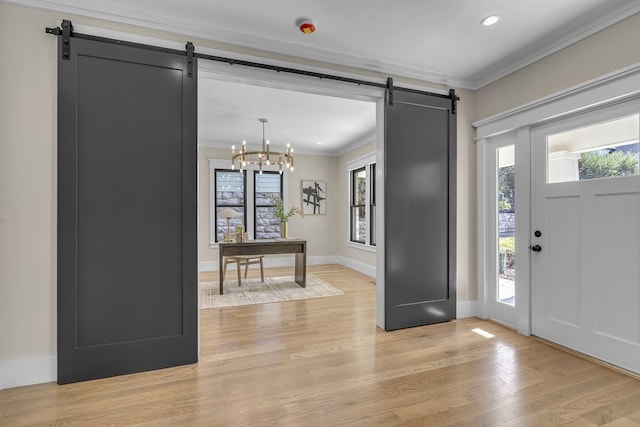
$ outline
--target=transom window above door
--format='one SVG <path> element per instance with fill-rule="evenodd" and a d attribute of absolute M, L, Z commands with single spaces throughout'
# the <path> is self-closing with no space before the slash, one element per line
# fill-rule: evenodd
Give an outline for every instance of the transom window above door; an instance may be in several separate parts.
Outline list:
<path fill-rule="evenodd" d="M 619 177 L 639 174 L 639 153 L 640 113 L 626 116 L 587 126 L 556 133 L 547 136 L 547 183 L 554 183 Z"/>

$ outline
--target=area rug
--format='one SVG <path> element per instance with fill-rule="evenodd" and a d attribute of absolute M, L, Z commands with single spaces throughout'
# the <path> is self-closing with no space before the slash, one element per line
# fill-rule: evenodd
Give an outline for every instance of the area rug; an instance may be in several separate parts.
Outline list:
<path fill-rule="evenodd" d="M 306 288 L 302 288 L 295 282 L 293 277 L 283 277 L 265 278 L 265 282 L 261 282 L 260 279 L 243 279 L 241 288 L 236 280 L 224 280 L 224 295 L 219 295 L 219 282 L 199 282 L 199 303 L 200 309 L 216 308 L 297 300 L 344 295 L 344 293 L 322 280 L 313 275 L 309 274 L 306 279 Z"/>

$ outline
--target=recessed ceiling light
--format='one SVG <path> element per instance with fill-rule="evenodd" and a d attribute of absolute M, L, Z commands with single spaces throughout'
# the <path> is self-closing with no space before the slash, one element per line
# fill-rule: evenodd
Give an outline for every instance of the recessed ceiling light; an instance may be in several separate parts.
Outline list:
<path fill-rule="evenodd" d="M 317 145 L 322 145 L 322 142 L 317 142 Z"/>
<path fill-rule="evenodd" d="M 498 22 L 499 18 L 497 15 L 491 15 L 482 19 L 481 23 L 485 26 L 489 26 L 493 25 Z"/>

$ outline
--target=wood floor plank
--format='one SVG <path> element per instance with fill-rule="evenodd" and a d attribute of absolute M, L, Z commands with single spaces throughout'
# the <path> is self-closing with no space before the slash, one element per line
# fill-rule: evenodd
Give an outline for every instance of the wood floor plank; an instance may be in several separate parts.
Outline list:
<path fill-rule="evenodd" d="M 370 277 L 338 265 L 309 265 L 307 271 L 346 293 L 342 296 L 248 306 L 200 310 L 200 360 L 197 364 L 67 385 L 43 384 L 0 391 L 0 426 L 76 425 L 81 426 L 355 426 L 424 425 L 497 426 L 572 425 L 579 426 L 606 425 L 615 426 L 640 425 L 640 381 L 492 323 L 473 318 L 386 333 L 375 326 L 375 281 Z M 265 269 L 268 276 L 292 275 L 291 267 Z M 201 273 L 200 281 L 216 281 L 217 274 Z M 472 331 L 478 327 L 494 335 L 488 339 Z M 257 277 L 260 272 L 250 268 L 249 277 Z"/>

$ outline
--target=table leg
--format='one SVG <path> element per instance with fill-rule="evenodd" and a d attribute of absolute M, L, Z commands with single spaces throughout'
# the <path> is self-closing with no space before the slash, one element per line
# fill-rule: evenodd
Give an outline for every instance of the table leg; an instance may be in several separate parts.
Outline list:
<path fill-rule="evenodd" d="M 219 257 L 219 291 L 220 295 L 223 295 L 223 282 L 224 278 L 223 273 L 223 256 L 220 252 Z"/>
<path fill-rule="evenodd" d="M 306 288 L 306 252 L 301 253 L 295 253 L 295 282 L 299 284 L 301 287 Z"/>

